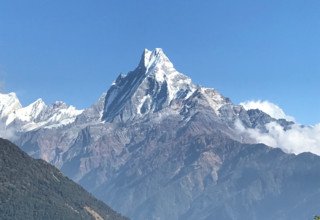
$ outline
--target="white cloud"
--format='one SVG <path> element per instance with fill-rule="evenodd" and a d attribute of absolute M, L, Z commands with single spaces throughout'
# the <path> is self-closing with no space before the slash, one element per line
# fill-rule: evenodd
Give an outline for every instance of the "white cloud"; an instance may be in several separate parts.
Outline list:
<path fill-rule="evenodd" d="M 11 141 L 16 139 L 16 134 L 14 129 L 12 128 L 8 128 L 5 124 L 5 123 L 0 120 L 0 137 L 2 138 L 11 140 Z"/>
<path fill-rule="evenodd" d="M 276 147 L 282 149 L 284 152 L 298 154 L 305 152 L 310 152 L 315 154 L 320 155 L 320 124 L 312 126 L 303 126 L 295 124 L 288 130 L 284 130 L 281 125 L 275 122 L 267 123 L 266 127 L 268 131 L 267 133 L 262 132 L 257 129 L 246 128 L 242 125 L 240 121 L 237 121 L 235 125 L 240 132 L 248 135 L 258 143 L 263 143 L 271 147 Z"/>
<path fill-rule="evenodd" d="M 258 100 L 257 101 L 253 100 L 252 101 L 248 101 L 240 103 L 246 110 L 253 109 L 258 109 L 266 113 L 272 117 L 276 119 L 285 119 L 289 121 L 295 121 L 294 117 L 285 114 L 285 113 L 279 106 L 275 104 L 268 101 L 264 101 Z"/>

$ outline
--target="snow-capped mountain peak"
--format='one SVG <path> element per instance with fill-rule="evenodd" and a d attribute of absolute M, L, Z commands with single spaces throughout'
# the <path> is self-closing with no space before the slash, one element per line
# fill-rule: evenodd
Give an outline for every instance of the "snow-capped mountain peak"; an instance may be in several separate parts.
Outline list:
<path fill-rule="evenodd" d="M 200 91 L 208 103 L 211 108 L 218 114 L 219 114 L 219 112 L 218 110 L 224 105 L 231 103 L 229 99 L 224 97 L 219 93 L 215 90 L 210 88 L 200 88 Z"/>
<path fill-rule="evenodd" d="M 58 127 L 60 126 L 69 124 L 74 122 L 77 116 L 81 114 L 84 110 L 77 110 L 74 106 L 68 105 L 66 103 L 59 101 L 58 101 L 49 106 L 48 106 L 42 114 L 40 119 L 36 121 L 38 125 L 40 121 L 41 126 L 43 126 L 46 128 Z"/>
<path fill-rule="evenodd" d="M 156 112 L 169 106 L 172 101 L 176 99 L 187 98 L 196 90 L 196 86 L 192 82 L 190 78 L 178 72 L 169 59 L 159 47 L 152 51 L 145 49 L 142 55 L 139 65 L 134 71 L 130 72 L 126 75 L 120 75 L 108 91 L 105 100 L 105 106 L 103 115 L 103 119 L 107 121 L 111 121 L 119 115 L 122 122 L 132 118 L 144 116 L 150 112 Z"/>
<path fill-rule="evenodd" d="M 56 102 L 51 105 L 47 105 L 41 98 L 38 99 L 34 102 L 23 108 L 20 102 L 15 93 L 1 94 L 0 92 L 0 120 L 2 121 L 6 128 L 13 127 L 15 131 L 28 131 L 36 129 L 41 127 L 44 128 L 49 128 L 53 126 L 57 127 L 65 125 L 74 122 L 77 116 L 81 114 L 84 110 L 77 110 L 75 107 L 67 105 L 66 103 L 60 101 Z"/>
<path fill-rule="evenodd" d="M 47 106 L 41 98 L 39 99 L 27 106 L 23 108 L 22 107 L 13 112 L 9 114 L 7 119 L 6 121 L 6 125 L 7 125 L 11 124 L 14 120 L 18 120 L 24 122 L 29 122 L 34 120 L 38 118 L 38 117 L 47 107 Z"/>
<path fill-rule="evenodd" d="M 142 55 L 139 65 L 134 71 L 130 72 L 126 75 L 121 74 L 113 84 L 106 94 L 105 103 L 102 119 L 108 122 L 112 121 L 116 118 L 122 122 L 139 117 L 143 117 L 151 113 L 158 112 L 162 110 L 168 110 L 168 107 L 175 110 L 170 112 L 176 113 L 180 110 L 176 103 L 182 103 L 181 101 L 186 100 L 195 93 L 201 93 L 205 103 L 214 110 L 217 115 L 220 107 L 230 102 L 215 90 L 201 87 L 194 84 L 189 77 L 177 71 L 172 63 L 161 48 L 157 48 L 152 51 L 145 49 Z M 175 103 L 174 107 L 171 105 Z"/>
<path fill-rule="evenodd" d="M 150 72 L 149 71 L 149 69 L 151 69 L 157 66 L 159 67 L 164 66 L 168 68 L 173 68 L 173 65 L 169 59 L 165 54 L 161 48 L 156 48 L 155 50 L 151 51 L 150 51 L 147 49 L 144 50 L 142 57 L 143 65 L 144 65 L 146 69 L 146 73 Z"/>

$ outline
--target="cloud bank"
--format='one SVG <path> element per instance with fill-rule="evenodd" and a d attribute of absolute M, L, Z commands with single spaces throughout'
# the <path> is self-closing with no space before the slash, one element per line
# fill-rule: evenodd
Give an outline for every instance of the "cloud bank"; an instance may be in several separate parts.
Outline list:
<path fill-rule="evenodd" d="M 240 103 L 246 110 L 254 109 L 258 109 L 266 113 L 272 117 L 276 119 L 285 119 L 289 121 L 295 121 L 294 117 L 285 114 L 285 113 L 279 106 L 275 104 L 268 101 L 263 101 L 259 100 L 255 101 L 256 100 L 250 100 L 252 101 L 248 101 Z"/>
<path fill-rule="evenodd" d="M 16 138 L 16 134 L 14 129 L 12 128 L 7 128 L 4 122 L 0 120 L 0 138 L 8 139 L 11 140 L 15 140 Z"/>
<path fill-rule="evenodd" d="M 257 143 L 262 143 L 267 145 L 271 147 L 276 147 L 282 149 L 284 152 L 289 153 L 299 154 L 305 152 L 310 152 L 316 154 L 320 156 L 320 123 L 313 126 L 304 126 L 297 124 L 293 124 L 290 129 L 286 130 L 279 124 L 276 122 L 271 122 L 266 125 L 267 132 L 263 132 L 259 129 L 245 128 L 243 124 L 238 120 L 235 125 L 239 132 L 247 135 L 251 138 Z M 268 114 L 272 117 L 278 119 L 284 118 L 289 121 L 294 121 L 294 118 L 285 114 L 283 110 L 278 106 L 268 101 L 249 101 L 241 103 L 246 110 L 253 109 L 258 109 Z"/>

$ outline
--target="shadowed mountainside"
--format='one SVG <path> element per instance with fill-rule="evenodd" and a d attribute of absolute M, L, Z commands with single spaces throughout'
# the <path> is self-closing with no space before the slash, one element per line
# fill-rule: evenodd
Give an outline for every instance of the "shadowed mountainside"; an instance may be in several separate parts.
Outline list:
<path fill-rule="evenodd" d="M 42 160 L 33 159 L 9 141 L 0 138 L 0 219 L 90 219 L 121 220 L 126 220 L 127 218 L 123 217 L 114 211 L 102 202 L 96 199 L 81 187 L 66 177 L 62 175 L 60 171 L 51 165 Z"/>

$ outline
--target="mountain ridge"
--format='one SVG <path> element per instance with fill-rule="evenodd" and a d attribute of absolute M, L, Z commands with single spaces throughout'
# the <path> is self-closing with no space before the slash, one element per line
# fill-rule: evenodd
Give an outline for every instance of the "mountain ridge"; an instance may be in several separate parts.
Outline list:
<path fill-rule="evenodd" d="M 67 105 L 67 104 L 61 101 L 57 101 L 51 105 L 47 105 L 41 98 L 38 99 L 34 102 L 23 108 L 20 102 L 15 93 L 3 94 L 0 93 L 1 102 L 0 103 L 1 114 L 0 115 L 0 119 L 5 126 L 5 127 L 9 127 L 13 125 L 19 131 L 25 131 L 34 130 L 43 127 L 57 126 L 61 126 L 69 124 L 73 122 L 78 115 L 82 113 L 83 110 L 77 110 L 75 107 Z"/>
<path fill-rule="evenodd" d="M 146 108 L 152 111 L 156 111 L 167 106 L 176 99 L 186 99 L 193 95 L 200 94 L 203 98 L 214 110 L 216 114 L 220 114 L 219 109 L 224 105 L 234 105 L 229 98 L 224 97 L 213 88 L 205 88 L 193 83 L 190 78 L 177 71 L 167 56 L 166 56 L 161 48 L 157 48 L 152 51 L 145 49 L 142 55 L 139 63 L 135 70 L 130 72 L 126 75 L 120 74 L 112 84 L 108 91 L 101 96 L 98 102 L 102 102 L 104 95 L 104 109 L 101 116 L 103 121 L 112 121 L 112 118 L 119 116 L 121 110 L 124 106 L 119 106 L 112 101 L 122 101 L 127 97 L 127 99 L 132 98 L 133 93 L 139 93 L 137 95 L 140 100 L 139 105 L 140 109 L 131 110 L 133 115 L 141 115 L 145 113 Z M 7 126 L 16 121 L 24 126 L 19 126 L 23 131 L 27 131 L 48 126 L 62 126 L 71 124 L 78 119 L 85 110 L 90 110 L 90 107 L 83 110 L 79 110 L 60 101 L 58 101 L 49 106 L 40 98 L 26 107 L 22 107 L 15 93 L 1 94 L 3 96 L 12 96 L 19 105 L 4 115 L 0 118 Z M 167 105 L 161 106 L 166 103 L 156 103 L 155 106 L 148 106 L 150 97 L 152 99 L 168 99 L 163 101 L 167 101 Z M 48 119 L 48 113 L 52 118 L 48 122 L 43 119 L 36 119 L 40 113 L 44 114 Z M 62 112 L 49 113 L 48 109 L 54 109 L 59 105 Z M 37 105 L 41 105 L 41 112 L 30 111 L 35 108 L 39 110 Z M 125 93 L 119 100 L 115 98 L 120 92 Z M 0 107 L 5 108 L 6 103 L 2 104 L 0 102 Z M 141 85 L 144 81 L 148 81 L 147 85 Z M 140 89 L 143 91 L 137 91 L 138 87 L 147 87 Z M 112 106 L 120 107 L 115 111 Z M 30 125 L 36 121 L 39 124 Z M 120 88 L 121 92 L 114 91 Z M 66 115 L 62 120 L 61 115 Z M 64 120 L 65 119 L 65 123 L 58 123 Z M 152 91 L 146 91 L 147 88 Z M 123 90 L 129 90 L 125 92 Z M 93 104 L 95 107 L 97 104 Z"/>
<path fill-rule="evenodd" d="M 64 176 L 55 168 L 42 160 L 36 160 L 31 158 L 10 142 L 0 138 L 0 163 L 1 167 L 0 176 L 0 218 L 3 219 L 101 219 L 124 220 L 128 219 L 115 212 L 109 207 L 100 201 L 96 199 L 82 188 Z"/>
<path fill-rule="evenodd" d="M 260 110 L 247 110 L 243 107 L 235 104 L 215 90 L 201 87 L 192 83 L 191 79 L 175 70 L 169 59 L 159 48 L 153 51 L 144 51 L 137 68 L 126 75 L 119 75 L 108 91 L 101 96 L 98 102 L 83 111 L 70 123 L 62 126 L 44 127 L 19 133 L 16 143 L 35 158 L 42 158 L 59 168 L 62 172 L 101 199 L 133 219 L 164 219 L 169 220 L 190 219 L 253 219 L 290 219 L 289 207 L 284 205 L 282 213 L 273 215 L 272 211 L 278 212 L 278 208 L 268 202 L 277 199 L 289 200 L 290 194 L 301 188 L 303 181 L 319 178 L 316 171 L 318 157 L 307 154 L 296 156 L 258 143 L 249 133 L 243 132 L 247 129 L 257 129 L 263 134 L 267 134 L 269 123 L 276 123 L 282 129 L 290 130 L 293 122 L 289 122 L 283 119 L 275 119 Z M 310 195 L 318 195 L 316 183 L 307 190 L 303 190 L 292 202 L 298 205 L 300 200 L 307 202 Z M 315 207 L 307 203 L 304 207 L 305 213 L 295 212 L 294 220 L 309 217 L 315 212 Z M 303 175 L 298 168 L 299 162 L 307 171 L 305 178 L 292 181 L 298 176 Z M 270 208 L 270 213 L 264 213 L 263 206 Z M 291 191 L 286 188 L 287 180 L 292 186 Z M 272 166 L 279 163 L 279 170 Z M 317 162 L 313 166 L 308 160 Z M 268 173 L 268 179 L 262 174 Z M 268 186 L 264 192 L 263 185 Z M 293 168 L 287 169 L 288 164 Z"/>

